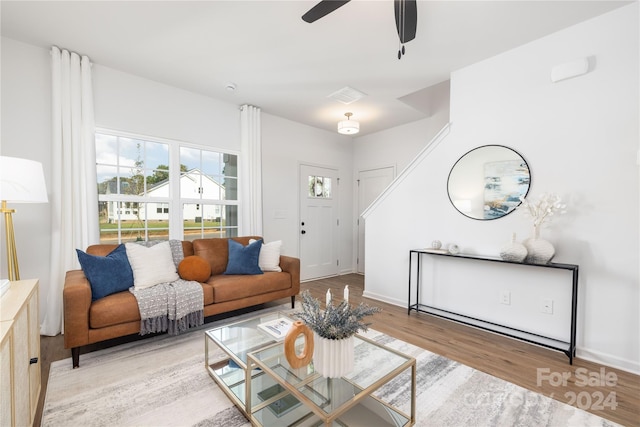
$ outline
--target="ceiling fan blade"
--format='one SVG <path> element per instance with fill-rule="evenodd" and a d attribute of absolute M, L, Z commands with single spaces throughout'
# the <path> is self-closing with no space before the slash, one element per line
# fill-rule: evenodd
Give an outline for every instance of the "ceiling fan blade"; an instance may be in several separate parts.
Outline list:
<path fill-rule="evenodd" d="M 334 11 L 345 4 L 351 0 L 322 0 L 303 15 L 302 18 L 306 23 L 311 23 L 321 18 Z"/>
<path fill-rule="evenodd" d="M 416 0 L 394 0 L 394 4 L 396 27 L 401 43 L 405 43 L 414 39 L 416 35 L 417 19 L 417 7 Z"/>

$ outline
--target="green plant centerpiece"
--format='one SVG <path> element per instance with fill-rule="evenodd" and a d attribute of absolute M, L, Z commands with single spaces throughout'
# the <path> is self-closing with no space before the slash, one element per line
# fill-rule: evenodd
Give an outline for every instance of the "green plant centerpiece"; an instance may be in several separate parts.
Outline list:
<path fill-rule="evenodd" d="M 345 287 L 344 300 L 337 305 L 333 304 L 330 291 L 327 292 L 326 308 L 322 311 L 319 301 L 307 290 L 301 294 L 302 302 L 302 310 L 293 314 L 298 318 L 313 332 L 313 363 L 315 371 L 328 378 L 339 378 L 352 371 L 354 366 L 354 335 L 360 331 L 366 331 L 371 323 L 365 323 L 363 319 L 368 316 L 381 311 L 380 308 L 361 303 L 352 306 L 348 301 L 348 287 Z"/>

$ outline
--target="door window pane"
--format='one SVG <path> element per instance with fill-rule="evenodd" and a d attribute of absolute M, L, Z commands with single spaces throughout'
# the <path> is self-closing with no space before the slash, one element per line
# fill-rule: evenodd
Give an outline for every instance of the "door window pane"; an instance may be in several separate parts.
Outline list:
<path fill-rule="evenodd" d="M 309 191 L 308 196 L 312 198 L 331 198 L 331 177 L 313 176 L 308 176 L 309 187 Z"/>

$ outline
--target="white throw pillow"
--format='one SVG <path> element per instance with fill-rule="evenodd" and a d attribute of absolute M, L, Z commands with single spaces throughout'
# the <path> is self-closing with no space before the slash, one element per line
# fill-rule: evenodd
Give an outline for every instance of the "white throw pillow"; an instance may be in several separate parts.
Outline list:
<path fill-rule="evenodd" d="M 282 242 L 283 241 L 279 240 L 268 243 L 263 243 L 259 254 L 259 258 L 258 262 L 259 266 L 262 271 L 270 271 L 281 272 L 282 270 L 279 265 L 281 250 Z M 250 244 L 256 241 L 255 239 L 250 239 Z"/>
<path fill-rule="evenodd" d="M 179 279 L 172 256 L 170 245 L 168 241 L 150 247 L 146 247 L 135 243 L 125 243 L 127 256 L 133 272 L 134 282 L 135 289 L 142 289 L 151 287 L 160 283 L 168 283 Z"/>

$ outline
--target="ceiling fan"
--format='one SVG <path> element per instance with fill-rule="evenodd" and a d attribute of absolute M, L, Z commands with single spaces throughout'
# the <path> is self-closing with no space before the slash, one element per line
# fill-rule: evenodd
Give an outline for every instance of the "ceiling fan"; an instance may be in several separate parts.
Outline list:
<path fill-rule="evenodd" d="M 399 38 L 400 46 L 398 52 L 398 60 L 405 54 L 405 49 L 404 44 L 414 39 L 416 34 L 417 20 L 417 9 L 416 0 L 394 0 L 394 6 L 396 27 Z M 304 14 L 302 18 L 306 23 L 311 23 L 331 13 L 351 0 L 322 0 Z"/>

